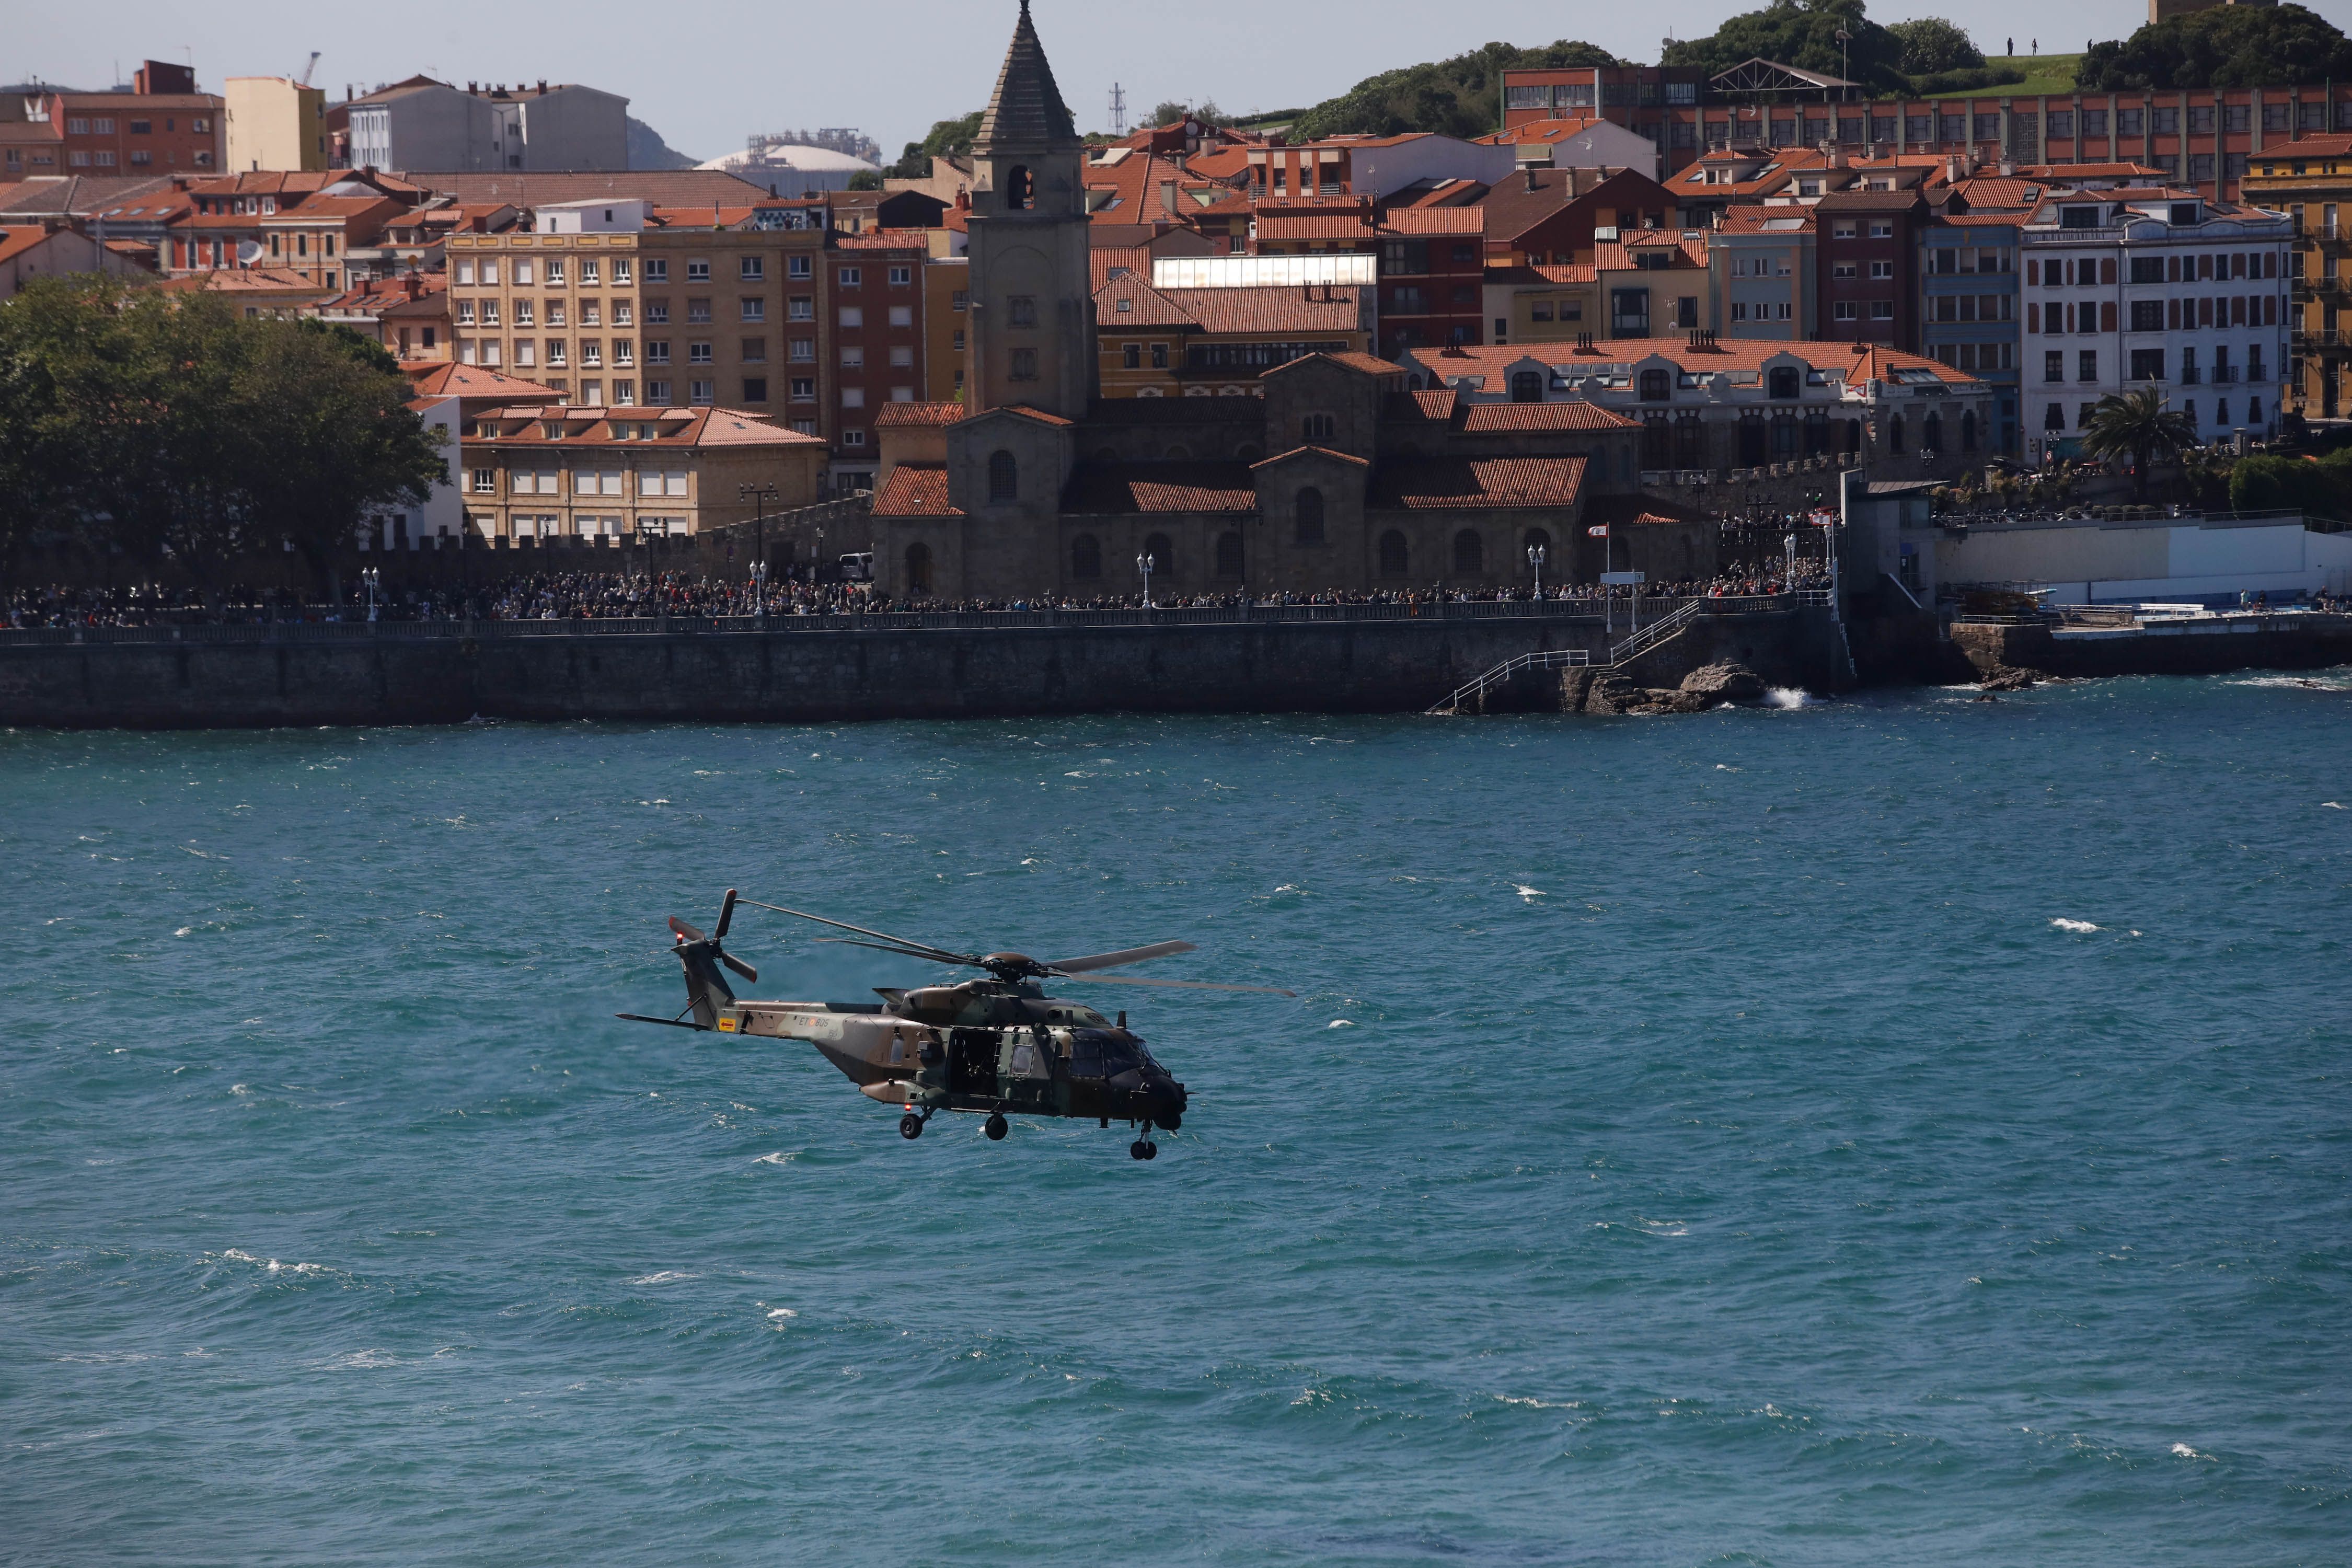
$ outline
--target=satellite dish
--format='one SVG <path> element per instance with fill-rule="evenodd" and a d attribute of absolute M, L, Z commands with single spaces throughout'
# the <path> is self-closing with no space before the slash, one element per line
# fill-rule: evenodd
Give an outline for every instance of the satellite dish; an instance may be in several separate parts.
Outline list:
<path fill-rule="evenodd" d="M 263 247 L 258 241 L 248 239 L 238 242 L 236 254 L 240 266 L 250 266 L 259 259 L 263 253 Z"/>

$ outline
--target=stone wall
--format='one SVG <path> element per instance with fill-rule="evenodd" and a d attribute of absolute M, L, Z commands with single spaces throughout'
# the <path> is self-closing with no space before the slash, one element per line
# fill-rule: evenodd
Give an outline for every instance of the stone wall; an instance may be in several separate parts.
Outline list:
<path fill-rule="evenodd" d="M 2352 616 L 2231 616 L 2224 626 L 2208 622 L 2203 628 L 2166 627 L 2092 637 L 2055 637 L 2050 625 L 1953 625 L 1951 641 L 1978 673 L 2009 667 L 2068 677 L 2104 677 L 2134 674 L 2204 674 L 2252 668 L 2303 669 L 2326 668 L 2352 661 Z"/>
<path fill-rule="evenodd" d="M 1605 663 L 1608 637 L 1597 617 L 914 630 L 363 638 L 285 643 L 109 643 L 0 646 L 0 724 L 59 727 L 171 728 L 458 722 L 467 719 L 755 721 L 952 718 L 1102 712 L 1421 711 L 1491 667 L 1529 651 L 1581 647 Z M 1837 633 L 1823 611 L 1701 618 L 1704 636 L 1647 655 L 1643 680 L 1666 686 L 1710 658 L 1737 657 L 1780 684 L 1836 685 L 1825 651 Z"/>

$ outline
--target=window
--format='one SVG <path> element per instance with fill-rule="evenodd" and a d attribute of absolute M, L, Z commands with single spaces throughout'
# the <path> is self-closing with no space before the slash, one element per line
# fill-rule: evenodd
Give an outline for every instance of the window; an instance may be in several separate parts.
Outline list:
<path fill-rule="evenodd" d="M 1858 311 L 1856 303 L 1853 301 L 1834 301 L 1832 305 L 1832 320 L 1839 321 L 1853 321 L 1858 320 Z"/>
<path fill-rule="evenodd" d="M 739 258 L 739 281 L 761 281 L 764 279 L 764 258 L 757 255 L 746 255 Z"/>
<path fill-rule="evenodd" d="M 614 258 L 613 261 L 613 280 L 615 285 L 629 285 L 632 281 L 632 259 L 627 258 Z M 616 311 L 626 307 L 616 302 Z"/>
<path fill-rule="evenodd" d="M 1036 323 L 1035 301 L 1034 296 L 1015 295 L 1009 298 L 1007 303 L 1009 326 L 1016 327 L 1034 327 Z"/>
<path fill-rule="evenodd" d="M 894 286 L 904 286 L 910 285 L 912 281 L 912 267 L 908 265 L 891 265 L 887 271 L 887 282 Z"/>
<path fill-rule="evenodd" d="M 763 363 L 767 358 L 764 337 L 746 337 L 740 341 L 740 359 L 746 363 Z"/>
<path fill-rule="evenodd" d="M 711 302 L 709 299 L 689 299 L 687 302 L 687 321 L 690 323 L 708 323 L 712 320 Z"/>
<path fill-rule="evenodd" d="M 562 339 L 547 339 L 545 342 L 546 364 L 551 367 L 561 367 L 566 365 L 567 342 Z"/>
<path fill-rule="evenodd" d="M 648 405 L 667 407 L 670 405 L 672 387 L 668 380 L 648 380 L 646 384 L 646 401 Z"/>
<path fill-rule="evenodd" d="M 561 258 L 545 258 L 543 272 L 545 283 L 550 286 L 561 286 L 565 282 L 564 263 Z M 494 281 L 489 271 L 490 263 L 485 262 L 485 282 Z"/>
<path fill-rule="evenodd" d="M 846 330 L 860 330 L 863 325 L 862 309 L 858 307 L 841 307 L 838 311 L 839 326 Z"/>
<path fill-rule="evenodd" d="M 813 277 L 812 258 L 795 255 L 786 258 L 787 278 L 793 280 L 804 280 Z"/>
<path fill-rule="evenodd" d="M 1122 348 L 1122 367 L 1128 369 L 1137 369 L 1140 367 L 1141 358 L 1141 345 L 1135 342 L 1128 342 Z"/>
<path fill-rule="evenodd" d="M 2130 379 L 2137 381 L 2154 381 L 2165 379 L 2165 352 L 2159 349 L 2132 349 L 2130 355 Z"/>
<path fill-rule="evenodd" d="M 667 258 L 647 258 L 645 262 L 645 281 L 648 284 L 666 284 L 668 280 L 668 266 Z"/>
<path fill-rule="evenodd" d="M 715 383 L 709 380 L 694 380 L 689 382 L 689 402 L 696 405 L 709 405 L 715 402 Z"/>
<path fill-rule="evenodd" d="M 1402 577 L 1409 571 L 1409 552 L 1404 534 L 1395 530 L 1389 530 L 1382 534 L 1379 542 L 1379 570 L 1383 576 Z"/>
<path fill-rule="evenodd" d="M 2158 331 L 2164 330 L 2164 301 L 2160 300 L 2139 300 L 2131 302 L 2131 330 L 2135 331 Z"/>
<path fill-rule="evenodd" d="M 912 307 L 904 305 L 888 306 L 888 325 L 894 328 L 907 328 L 912 326 Z"/>
<path fill-rule="evenodd" d="M 708 341 L 689 341 L 688 358 L 689 364 L 708 365 L 713 363 L 712 343 Z"/>
<path fill-rule="evenodd" d="M 581 342 L 581 363 L 583 368 L 602 368 L 603 362 L 601 340 L 587 339 Z"/>
<path fill-rule="evenodd" d="M 645 343 L 646 363 L 650 365 L 667 365 L 670 362 L 670 342 L 667 340 L 646 340 Z"/>
<path fill-rule="evenodd" d="M 709 282 L 711 275 L 710 263 L 706 259 L 688 259 L 687 263 L 687 282 Z"/>
<path fill-rule="evenodd" d="M 1453 540 L 1453 567 L 1456 576 L 1475 576 L 1483 574 L 1483 541 L 1475 530 L 1465 529 L 1457 531 Z"/>
<path fill-rule="evenodd" d="M 1336 434 L 1336 416 L 1328 413 L 1310 413 L 1302 418 L 1302 438 L 1309 444 L 1333 439 Z"/>
<path fill-rule="evenodd" d="M 662 300 L 652 300 L 645 302 L 646 324 L 667 324 L 670 319 L 668 301 Z"/>
<path fill-rule="evenodd" d="M 746 377 L 742 382 L 744 402 L 751 404 L 762 404 L 768 401 L 768 383 L 766 377 Z"/>
<path fill-rule="evenodd" d="M 478 468 L 471 470 L 471 489 L 473 493 L 483 494 L 494 493 L 496 487 L 496 473 L 494 469 L 486 468 Z"/>
<path fill-rule="evenodd" d="M 1018 500 L 1018 463 L 1014 454 L 1008 450 L 999 449 L 991 455 L 988 465 L 988 497 L 992 503 L 1012 502 Z"/>
<path fill-rule="evenodd" d="M 1894 234 L 1894 226 L 1891 221 L 1874 220 L 1869 224 L 1869 236 L 1873 238 L 1891 238 Z"/>
<path fill-rule="evenodd" d="M 1832 275 L 1833 279 L 1851 279 L 1858 278 L 1858 264 L 1851 262 L 1832 263 Z"/>
<path fill-rule="evenodd" d="M 1774 399 L 1795 399 L 1801 395 L 1801 374 L 1797 366 L 1781 365 L 1771 368 L 1769 374 L 1769 396 Z"/>
<path fill-rule="evenodd" d="M 1295 543 L 1304 545 L 1323 543 L 1325 536 L 1325 502 L 1321 492 L 1317 488 L 1306 487 L 1297 492 L 1294 501 Z"/>
<path fill-rule="evenodd" d="M 790 394 L 793 401 L 799 402 L 814 401 L 815 395 L 815 383 L 814 378 L 793 378 L 790 384 Z"/>
<path fill-rule="evenodd" d="M 1874 260 L 1870 263 L 1870 277 L 1874 280 L 1893 279 L 1895 274 L 1895 266 L 1892 260 Z"/>
<path fill-rule="evenodd" d="M 1891 300 L 1875 300 L 1871 302 L 1870 316 L 1874 321 L 1892 321 L 1895 318 L 1895 302 Z"/>
<path fill-rule="evenodd" d="M 1982 142 L 1997 141 L 2000 137 L 2000 115 L 1996 113 L 1979 113 L 1974 115 L 1974 135 L 1976 140 Z"/>
<path fill-rule="evenodd" d="M 765 301 L 763 297 L 744 297 L 740 301 L 740 321 L 747 322 L 761 322 L 765 321 Z"/>
<path fill-rule="evenodd" d="M 2084 350 L 2078 353 L 2077 377 L 2078 382 L 2094 383 L 2098 380 L 2098 355 L 2096 350 Z"/>
<path fill-rule="evenodd" d="M 1100 542 L 1093 534 L 1079 534 L 1071 542 L 1071 575 L 1074 579 L 1087 580 L 1100 579 L 1102 573 L 1102 558 Z"/>
<path fill-rule="evenodd" d="M 1638 396 L 1644 402 L 1664 402 L 1671 400 L 1673 382 L 1672 372 L 1660 368 L 1649 368 L 1640 373 Z"/>
<path fill-rule="evenodd" d="M 1038 378 L 1037 352 L 1034 348 L 1014 348 L 1009 353 L 1008 379 L 1014 381 L 1034 381 Z"/>

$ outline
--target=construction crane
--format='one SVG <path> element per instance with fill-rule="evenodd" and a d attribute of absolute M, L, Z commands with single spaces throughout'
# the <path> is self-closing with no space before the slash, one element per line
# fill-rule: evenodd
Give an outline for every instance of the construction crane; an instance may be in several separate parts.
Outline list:
<path fill-rule="evenodd" d="M 308 87 L 322 51 L 310 51 L 310 58 L 295 85 L 301 87 Z"/>

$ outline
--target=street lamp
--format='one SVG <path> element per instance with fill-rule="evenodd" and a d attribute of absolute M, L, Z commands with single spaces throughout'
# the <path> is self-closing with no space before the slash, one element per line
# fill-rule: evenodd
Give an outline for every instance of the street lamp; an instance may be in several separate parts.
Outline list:
<path fill-rule="evenodd" d="M 755 595 L 754 618 L 763 622 L 766 615 L 765 590 L 768 580 L 768 566 L 764 559 L 758 559 L 751 563 L 751 577 Z"/>
<path fill-rule="evenodd" d="M 640 518 L 636 523 L 634 531 L 639 549 L 641 560 L 650 587 L 650 544 L 652 540 L 666 533 L 666 525 L 653 521 Z"/>
<path fill-rule="evenodd" d="M 779 495 L 778 488 L 772 483 L 739 483 L 739 499 L 749 499 L 754 506 L 755 544 L 754 560 L 764 564 L 764 518 L 766 502 Z"/>
<path fill-rule="evenodd" d="M 1841 46 L 1841 80 L 1850 74 L 1848 55 L 1852 34 L 1842 25 L 1833 35 Z M 1850 88 L 1841 87 L 1842 99 L 1850 93 Z"/>
<path fill-rule="evenodd" d="M 1144 607 L 1148 610 L 1153 607 L 1150 591 L 1150 575 L 1156 565 L 1156 558 L 1150 553 L 1139 553 L 1136 558 L 1136 566 L 1142 578 L 1143 585 Z"/>
<path fill-rule="evenodd" d="M 1545 546 L 1533 543 L 1527 548 L 1527 557 L 1534 574 L 1535 598 L 1539 602 L 1542 597 L 1540 573 L 1548 558 L 1548 552 Z"/>
<path fill-rule="evenodd" d="M 367 592 L 368 621 L 373 624 L 377 618 L 377 603 L 376 596 L 380 580 L 380 569 L 373 566 L 362 570 L 359 575 Z"/>

